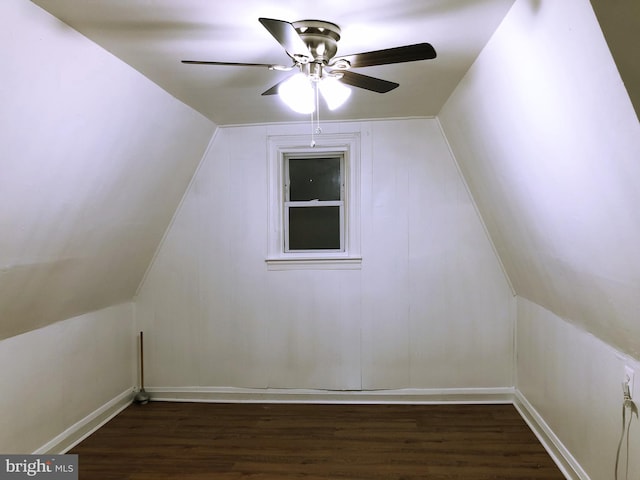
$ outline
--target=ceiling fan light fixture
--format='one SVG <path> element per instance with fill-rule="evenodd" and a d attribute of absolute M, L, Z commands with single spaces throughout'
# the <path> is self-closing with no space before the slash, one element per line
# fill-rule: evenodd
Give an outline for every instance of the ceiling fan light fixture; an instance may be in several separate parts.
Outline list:
<path fill-rule="evenodd" d="M 263 96 L 278 94 L 286 105 L 294 111 L 303 114 L 312 114 L 319 110 L 318 101 L 321 94 L 331 110 L 337 109 L 347 101 L 352 91 L 346 85 L 378 93 L 386 93 L 398 87 L 397 83 L 349 71 L 352 68 L 368 67 L 433 59 L 438 56 L 432 45 L 426 42 L 336 57 L 341 31 L 340 27 L 334 23 L 320 20 L 301 20 L 293 23 L 271 18 L 260 17 L 258 20 L 280 45 L 293 62 L 291 66 L 257 63 L 216 61 L 182 60 L 182 63 L 191 64 L 250 67 L 265 67 L 273 71 L 289 71 L 299 67 L 300 73 L 277 84 L 262 93 Z"/>
<path fill-rule="evenodd" d="M 339 108 L 347 101 L 351 94 L 351 89 L 339 81 L 338 78 L 329 76 L 330 77 L 323 78 L 319 83 L 319 89 L 322 96 L 326 102 L 329 109 L 333 111 Z"/>
<path fill-rule="evenodd" d="M 311 80 L 302 72 L 294 75 L 280 85 L 278 91 L 279 96 L 284 103 L 295 112 L 303 114 L 309 114 L 315 112 L 315 96 L 313 86 Z"/>

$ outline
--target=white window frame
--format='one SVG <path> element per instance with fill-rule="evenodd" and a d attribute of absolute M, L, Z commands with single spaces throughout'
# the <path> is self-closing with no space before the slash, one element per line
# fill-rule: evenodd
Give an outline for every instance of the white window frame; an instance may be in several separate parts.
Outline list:
<path fill-rule="evenodd" d="M 361 265 L 360 240 L 360 140 L 358 132 L 345 134 L 323 134 L 316 147 L 309 147 L 309 135 L 273 136 L 268 137 L 268 252 L 266 260 L 269 269 L 275 270 L 290 269 L 359 269 Z M 342 248 L 338 250 L 287 251 L 285 243 L 286 232 L 285 227 L 285 163 L 287 158 L 327 156 L 332 154 L 342 156 L 344 181 L 343 202 L 343 231 Z"/>

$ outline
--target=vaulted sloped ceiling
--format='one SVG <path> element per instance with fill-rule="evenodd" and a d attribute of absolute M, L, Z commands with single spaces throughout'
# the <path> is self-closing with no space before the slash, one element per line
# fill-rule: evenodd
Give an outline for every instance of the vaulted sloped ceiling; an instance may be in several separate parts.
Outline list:
<path fill-rule="evenodd" d="M 32 3 L 22 0 L 0 1 L 0 57 L 2 61 L 2 79 L 0 83 L 0 300 L 0 339 L 83 313 L 131 300 L 167 225 L 213 133 L 215 124 L 175 99 L 147 79 Z"/>
<path fill-rule="evenodd" d="M 640 271 L 640 124 L 588 0 L 573 0 L 560 2 L 539 2 L 537 9 L 527 2 L 517 2 L 497 32 L 444 107 L 440 119 L 517 293 L 574 323 L 636 358 L 640 358 Z"/>

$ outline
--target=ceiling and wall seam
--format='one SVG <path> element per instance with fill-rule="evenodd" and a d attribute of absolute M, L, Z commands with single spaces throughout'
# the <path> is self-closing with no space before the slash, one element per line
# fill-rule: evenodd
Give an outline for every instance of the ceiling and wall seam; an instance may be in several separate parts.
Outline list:
<path fill-rule="evenodd" d="M 191 190 L 198 176 L 198 173 L 208 155 L 210 150 L 216 139 L 221 127 L 216 126 L 209 142 L 183 194 L 175 209 L 170 221 L 169 221 L 149 263 L 131 301 L 135 302 L 148 276 L 150 271 L 155 263 L 158 255 L 162 248 L 168 235 L 171 230 L 184 202 Z"/>
<path fill-rule="evenodd" d="M 491 235 L 488 229 L 465 177 L 461 169 L 447 137 L 446 133 L 438 117 L 434 117 L 440 130 L 445 143 L 460 179 L 469 197 L 487 238 L 491 246 L 493 252 L 513 296 L 517 296 L 517 293 L 506 269 L 501 257 L 498 252 Z"/>
<path fill-rule="evenodd" d="M 339 120 L 331 119 L 320 119 L 320 124 L 334 124 L 338 122 L 342 124 L 372 122 L 379 122 L 407 120 L 436 119 L 437 117 L 433 115 L 420 115 L 418 116 L 383 117 L 383 118 L 374 117 L 370 118 L 344 119 Z M 256 127 L 260 127 L 267 126 L 272 127 L 276 126 L 299 125 L 309 124 L 309 119 L 305 118 L 304 120 L 294 121 L 270 122 L 261 122 L 237 124 L 219 124 L 218 127 L 223 128 Z"/>

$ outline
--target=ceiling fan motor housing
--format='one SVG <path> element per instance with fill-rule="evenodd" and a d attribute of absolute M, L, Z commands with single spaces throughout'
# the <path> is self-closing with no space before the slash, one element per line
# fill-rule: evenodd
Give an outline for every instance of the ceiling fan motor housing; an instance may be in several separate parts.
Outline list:
<path fill-rule="evenodd" d="M 340 35 L 341 31 L 339 26 L 333 23 L 319 20 L 303 20 L 292 23 L 297 32 L 307 46 L 314 58 L 314 62 L 326 65 L 337 52 L 337 43 L 340 39 Z"/>

